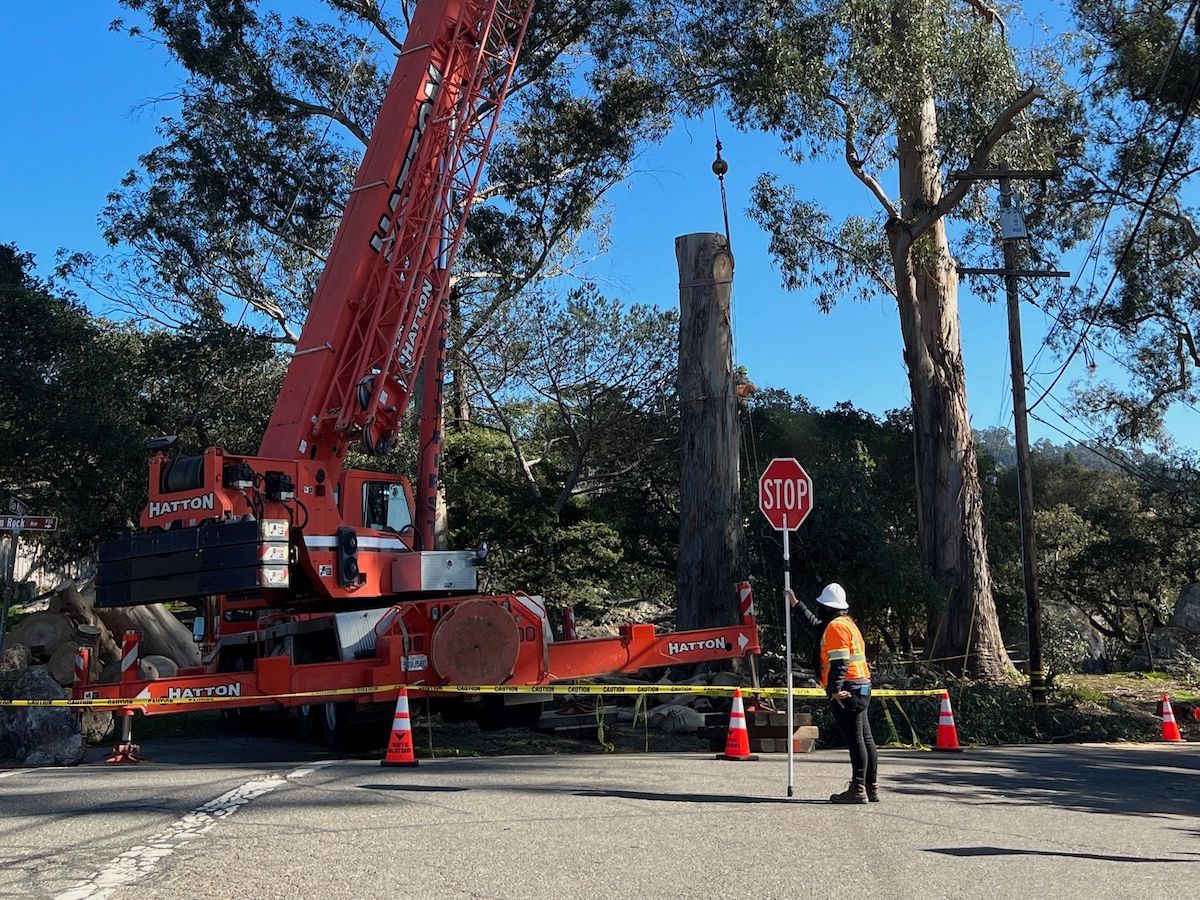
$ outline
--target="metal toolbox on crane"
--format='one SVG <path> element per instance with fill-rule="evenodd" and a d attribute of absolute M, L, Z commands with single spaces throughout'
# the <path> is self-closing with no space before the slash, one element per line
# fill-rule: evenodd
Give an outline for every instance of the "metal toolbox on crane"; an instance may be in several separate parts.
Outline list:
<path fill-rule="evenodd" d="M 442 592 L 469 593 L 477 590 L 476 552 L 472 551 L 415 551 L 399 555 L 393 560 L 391 569 L 392 591 L 396 593 L 413 592 Z"/>

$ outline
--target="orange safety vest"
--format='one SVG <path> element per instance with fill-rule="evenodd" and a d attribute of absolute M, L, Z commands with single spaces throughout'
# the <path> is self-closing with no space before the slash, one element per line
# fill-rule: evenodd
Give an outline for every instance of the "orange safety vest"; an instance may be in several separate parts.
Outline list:
<path fill-rule="evenodd" d="M 870 673 L 865 654 L 865 642 L 859 629 L 849 616 L 839 616 L 827 625 L 822 635 L 820 651 L 821 671 L 820 683 L 823 688 L 827 687 L 831 661 L 840 660 L 847 662 L 846 681 L 869 681 Z"/>

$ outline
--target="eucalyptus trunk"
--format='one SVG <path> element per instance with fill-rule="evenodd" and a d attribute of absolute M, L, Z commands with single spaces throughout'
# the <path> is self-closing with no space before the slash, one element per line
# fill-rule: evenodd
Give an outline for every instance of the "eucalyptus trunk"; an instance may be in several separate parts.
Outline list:
<path fill-rule="evenodd" d="M 991 588 L 977 459 L 968 414 L 957 297 L 957 271 L 948 246 L 944 219 L 938 217 L 921 235 L 914 235 L 909 224 L 941 200 L 936 111 L 931 96 L 912 103 L 897 125 L 902 215 L 889 221 L 887 228 L 895 277 L 899 315 L 912 399 L 914 449 L 918 503 L 918 537 L 921 562 L 942 589 L 947 605 L 930 610 L 929 654 L 950 668 L 990 678 L 1001 677 L 1012 668 L 1001 637 Z"/>
<path fill-rule="evenodd" d="M 466 351 L 462 340 L 464 332 L 462 319 L 461 298 L 461 291 L 458 285 L 453 285 L 449 293 L 449 304 L 447 366 L 450 377 L 448 388 L 450 413 L 448 426 L 458 433 L 464 433 L 469 430 L 471 419 L 471 407 L 467 387 L 469 381 Z"/>
<path fill-rule="evenodd" d="M 739 438 L 733 367 L 730 305 L 733 262 L 725 236 L 713 233 L 695 233 L 676 238 L 681 303 L 677 384 L 680 407 L 680 530 L 677 576 L 677 627 L 682 630 L 726 625 L 736 622 L 739 614 L 735 580 L 743 539 L 739 513 Z"/>

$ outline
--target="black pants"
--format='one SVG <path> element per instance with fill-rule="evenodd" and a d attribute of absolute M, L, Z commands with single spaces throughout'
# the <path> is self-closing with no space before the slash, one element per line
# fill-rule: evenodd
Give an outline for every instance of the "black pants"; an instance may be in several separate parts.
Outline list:
<path fill-rule="evenodd" d="M 842 701 L 831 700 L 831 709 L 833 717 L 848 746 L 852 767 L 852 781 L 858 785 L 876 784 L 877 778 L 877 752 L 867 713 L 871 696 L 862 696 L 851 686 L 852 696 Z"/>

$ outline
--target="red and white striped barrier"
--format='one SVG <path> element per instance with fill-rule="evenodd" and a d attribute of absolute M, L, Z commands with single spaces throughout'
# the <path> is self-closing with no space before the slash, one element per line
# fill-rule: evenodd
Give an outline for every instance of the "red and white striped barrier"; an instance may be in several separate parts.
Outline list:
<path fill-rule="evenodd" d="M 121 682 L 137 681 L 139 672 L 138 664 L 140 643 L 137 631 L 128 630 L 124 633 L 122 645 L 121 670 Z"/>
<path fill-rule="evenodd" d="M 84 647 L 78 648 L 75 660 L 74 677 L 74 685 L 85 685 L 89 682 L 91 653 L 90 648 Z"/>
<path fill-rule="evenodd" d="M 738 592 L 740 613 L 742 620 L 754 616 L 755 612 L 752 587 L 750 583 L 744 581 L 738 583 L 736 587 Z"/>

